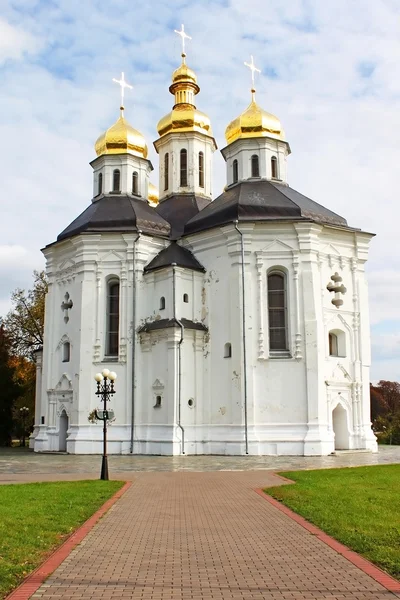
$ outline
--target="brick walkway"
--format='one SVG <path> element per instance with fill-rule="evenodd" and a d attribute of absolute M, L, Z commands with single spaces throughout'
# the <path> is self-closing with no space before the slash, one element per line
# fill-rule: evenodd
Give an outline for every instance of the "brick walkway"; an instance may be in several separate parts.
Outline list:
<path fill-rule="evenodd" d="M 132 486 L 35 594 L 31 598 L 94 599 L 124 598 L 162 600 L 241 599 L 278 600 L 322 599 L 387 600 L 397 597 L 257 494 L 255 488 L 276 484 L 279 479 L 269 471 L 246 472 L 168 473 L 137 473 Z"/>

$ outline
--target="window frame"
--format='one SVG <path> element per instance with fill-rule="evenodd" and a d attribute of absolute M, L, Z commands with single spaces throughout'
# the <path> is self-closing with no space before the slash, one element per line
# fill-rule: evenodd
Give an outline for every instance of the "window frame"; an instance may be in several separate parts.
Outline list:
<path fill-rule="evenodd" d="M 71 345 L 69 341 L 65 341 L 62 346 L 62 362 L 65 363 L 70 362 L 71 358 Z"/>
<path fill-rule="evenodd" d="M 273 267 L 267 271 L 266 284 L 267 282 L 267 304 L 268 326 L 268 345 L 269 355 L 272 357 L 290 357 L 289 332 L 289 321 L 288 298 L 288 278 L 286 270 L 278 267 Z M 277 348 L 273 348 L 271 343 L 273 330 L 284 330 L 284 347 Z M 272 292 L 283 293 L 283 306 L 271 306 L 271 296 Z M 284 326 L 271 325 L 273 312 L 277 313 L 279 311 L 283 313 L 284 321 Z M 282 289 L 271 289 L 270 278 L 277 275 L 282 279 L 283 284 Z"/>
<path fill-rule="evenodd" d="M 346 335 L 345 331 L 335 328 L 328 331 L 328 356 L 331 358 L 347 358 L 347 342 Z M 336 343 L 336 354 L 334 346 Z"/>
<path fill-rule="evenodd" d="M 167 152 L 164 156 L 164 191 L 167 191 L 169 187 L 169 153 Z"/>
<path fill-rule="evenodd" d="M 132 174 L 132 195 L 139 195 L 139 175 L 137 171 L 133 171 Z"/>
<path fill-rule="evenodd" d="M 103 192 L 103 174 L 101 171 L 98 176 L 97 194 L 98 195 L 102 194 Z"/>
<path fill-rule="evenodd" d="M 228 342 L 224 344 L 224 358 L 231 358 L 232 356 L 232 344 Z"/>
<path fill-rule="evenodd" d="M 279 179 L 278 172 L 278 161 L 276 156 L 272 156 L 271 159 L 271 178 L 274 179 Z"/>
<path fill-rule="evenodd" d="M 120 169 L 114 169 L 113 172 L 113 187 L 112 192 L 115 193 L 120 193 L 121 189 L 120 187 L 121 185 L 121 173 Z M 117 183 L 118 185 L 115 184 Z"/>
<path fill-rule="evenodd" d="M 186 149 L 182 148 L 180 151 L 180 187 L 188 187 L 188 154 Z"/>
<path fill-rule="evenodd" d="M 238 164 L 238 160 L 236 159 L 234 159 L 232 164 L 233 174 L 233 183 L 237 183 L 239 179 L 239 173 Z"/>
<path fill-rule="evenodd" d="M 198 155 L 199 175 L 199 187 L 204 188 L 205 188 L 205 182 L 204 161 L 204 154 L 201 150 Z"/>
<path fill-rule="evenodd" d="M 119 357 L 120 340 L 120 327 L 121 305 L 121 299 L 120 295 L 121 291 L 120 279 L 114 276 L 109 278 L 107 282 L 106 307 L 106 334 L 105 355 L 106 357 L 117 358 Z M 117 297 L 118 299 L 118 308 L 117 312 L 111 312 L 111 301 Z M 111 322 L 112 318 L 116 318 L 117 324 L 117 328 L 115 329 Z M 119 293 L 111 295 L 111 290 L 117 286 Z M 115 346 L 115 338 L 117 342 Z"/>
<path fill-rule="evenodd" d="M 254 178 L 259 178 L 260 176 L 260 170 L 259 157 L 256 153 L 251 156 L 251 177 Z"/>

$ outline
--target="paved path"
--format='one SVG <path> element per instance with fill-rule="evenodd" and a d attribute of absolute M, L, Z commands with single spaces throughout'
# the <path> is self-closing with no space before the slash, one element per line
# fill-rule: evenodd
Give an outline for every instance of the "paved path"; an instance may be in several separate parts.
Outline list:
<path fill-rule="evenodd" d="M 269 471 L 221 472 L 136 473 L 132 486 L 35 594 L 31 598 L 41 599 L 58 598 L 63 600 L 84 599 L 192 600 L 246 600 L 250 599 L 271 600 L 329 599 L 334 600 L 388 600 L 397 597 L 261 497 L 253 489 L 278 483 L 278 477 Z"/>
<path fill-rule="evenodd" d="M 206 471 L 291 470 L 328 468 L 395 463 L 400 463 L 400 446 L 382 446 L 378 453 L 362 452 L 340 452 L 334 455 L 324 457 L 278 456 L 178 456 L 172 457 L 127 455 L 109 456 L 110 476 L 131 479 L 137 472 Z M 21 448 L 0 449 L 0 483 L 5 482 L 51 480 L 54 475 L 59 479 L 97 478 L 100 472 L 101 456 L 95 455 L 37 454 Z"/>

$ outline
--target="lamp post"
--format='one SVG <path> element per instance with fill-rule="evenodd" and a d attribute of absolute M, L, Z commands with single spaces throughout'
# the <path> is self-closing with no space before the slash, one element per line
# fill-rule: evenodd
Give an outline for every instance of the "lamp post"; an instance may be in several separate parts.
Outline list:
<path fill-rule="evenodd" d="M 103 409 L 100 414 L 96 409 L 96 418 L 103 421 L 103 451 L 101 471 L 100 480 L 109 480 L 108 471 L 107 442 L 107 420 L 109 420 L 109 411 L 107 411 L 107 401 L 111 401 L 111 396 L 115 393 L 114 386 L 114 381 L 116 380 L 117 376 L 115 372 L 111 372 L 105 368 L 102 372 L 95 375 L 95 380 L 97 383 L 97 388 L 96 395 L 101 397 L 103 401 Z"/>
<path fill-rule="evenodd" d="M 25 406 L 24 406 L 20 408 L 20 413 L 22 421 L 22 446 L 25 447 L 25 443 L 26 423 L 26 418 L 29 412 L 29 408 Z"/>

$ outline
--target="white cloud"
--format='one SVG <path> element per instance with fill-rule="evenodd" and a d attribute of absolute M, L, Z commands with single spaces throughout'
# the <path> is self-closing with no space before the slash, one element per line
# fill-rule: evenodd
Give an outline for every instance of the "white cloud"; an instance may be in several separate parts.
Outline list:
<path fill-rule="evenodd" d="M 18 27 L 13 26 L 4 19 L 0 17 L 0 63 L 8 59 L 19 60 L 22 58 L 25 53 L 31 53 L 35 52 L 39 49 L 40 45 L 39 41 L 31 34 Z"/>
<path fill-rule="evenodd" d="M 398 238 L 400 207 L 398 200 L 398 140 L 400 128 L 400 6 L 397 0 L 286 0 L 269 0 L 267 9 L 265 0 L 233 0 L 229 2 L 193 0 L 189 3 L 161 0 L 145 3 L 78 1 L 13 0 L 4 10 L 0 26 L 0 74 L 3 82 L 0 100 L 0 147 L 3 206 L 7 206 L 7 217 L 0 225 L 2 244 L 22 243 L 30 255 L 51 241 L 91 202 L 91 166 L 94 139 L 118 116 L 118 88 L 110 81 L 123 70 L 135 89 L 127 98 L 127 118 L 147 137 L 152 163 L 157 168 L 157 157 L 151 143 L 157 136 L 156 123 L 172 106 L 172 97 L 168 92 L 171 74 L 179 60 L 179 38 L 172 33 L 182 22 L 193 39 L 188 45 L 188 62 L 197 71 L 201 91 L 196 105 L 210 115 L 219 148 L 224 147 L 224 128 L 249 102 L 250 77 L 243 63 L 252 53 L 263 72 L 257 83 L 257 98 L 262 107 L 280 116 L 293 152 L 289 160 L 289 183 L 298 190 L 346 217 L 350 224 L 378 234 L 371 244 L 369 271 L 372 321 L 379 330 L 379 324 L 388 318 L 400 320 L 397 306 L 400 292 Z M 26 286 L 31 282 L 28 272 L 16 268 L 8 286 L 0 290 L 0 304 L 15 285 Z M 219 194 L 225 183 L 225 165 L 218 152 L 214 162 L 214 196 Z M 157 184 L 156 171 L 151 179 Z"/>

